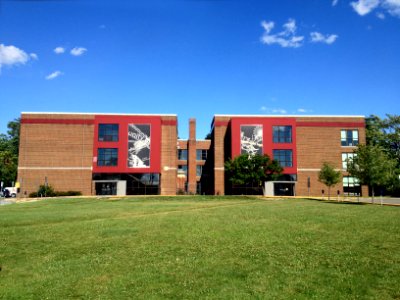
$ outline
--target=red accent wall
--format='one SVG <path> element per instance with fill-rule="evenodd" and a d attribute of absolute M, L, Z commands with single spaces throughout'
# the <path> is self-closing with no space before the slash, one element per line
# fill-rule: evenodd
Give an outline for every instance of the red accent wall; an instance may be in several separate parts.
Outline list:
<path fill-rule="evenodd" d="M 109 115 L 96 115 L 95 118 L 94 141 L 93 156 L 93 173 L 160 173 L 161 157 L 161 116 L 131 116 Z M 128 124 L 150 124 L 151 128 L 150 157 L 150 168 L 128 168 Z M 118 166 L 97 166 L 97 162 L 98 148 L 118 148 Z M 99 124 L 119 124 L 119 137 L 118 142 L 98 141 L 98 132 Z"/>
<path fill-rule="evenodd" d="M 283 173 L 288 174 L 297 174 L 297 160 L 296 137 L 296 118 L 276 118 L 270 117 L 266 118 L 236 117 L 231 118 L 231 137 L 232 145 L 231 154 L 233 158 L 239 156 L 241 152 L 241 134 L 240 127 L 243 125 L 263 125 L 263 153 L 268 155 L 273 159 L 273 150 L 292 150 L 293 160 L 293 167 L 289 167 L 285 168 Z M 273 126 L 292 126 L 292 143 L 273 143 Z"/>

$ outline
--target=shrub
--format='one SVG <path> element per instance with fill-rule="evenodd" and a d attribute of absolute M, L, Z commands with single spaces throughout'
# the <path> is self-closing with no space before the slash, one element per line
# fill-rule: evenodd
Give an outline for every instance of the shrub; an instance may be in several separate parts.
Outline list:
<path fill-rule="evenodd" d="M 80 196 L 83 194 L 79 191 L 54 191 L 54 190 L 50 185 L 46 186 L 44 185 L 40 185 L 38 190 L 37 192 L 33 192 L 29 194 L 29 197 L 33 198 L 40 197 L 54 197 L 73 196 Z"/>

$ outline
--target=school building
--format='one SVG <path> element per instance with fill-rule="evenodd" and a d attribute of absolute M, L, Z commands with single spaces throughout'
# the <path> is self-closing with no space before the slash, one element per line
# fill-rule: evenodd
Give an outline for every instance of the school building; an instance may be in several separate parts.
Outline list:
<path fill-rule="evenodd" d="M 323 162 L 330 162 L 343 173 L 343 182 L 334 187 L 340 193 L 368 195 L 367 187 L 361 186 L 346 171 L 346 159 L 351 158 L 357 145 L 365 143 L 365 116 L 267 116 L 215 115 L 211 124 L 210 139 L 200 141 L 196 137 L 196 119 L 189 119 L 189 136 L 187 140 L 178 139 L 177 115 L 101 114 L 79 113 L 21 113 L 20 147 L 18 177 L 21 198 L 37 190 L 39 185 L 48 184 L 58 191 L 80 191 L 84 195 L 141 195 L 209 194 L 213 195 L 259 193 L 263 190 L 266 195 L 278 195 L 319 196 L 328 189 L 318 181 L 318 174 Z M 267 183 L 258 191 L 252 187 L 232 185 L 225 174 L 224 162 L 241 154 L 267 154 L 278 161 L 285 171 L 277 181 Z"/>

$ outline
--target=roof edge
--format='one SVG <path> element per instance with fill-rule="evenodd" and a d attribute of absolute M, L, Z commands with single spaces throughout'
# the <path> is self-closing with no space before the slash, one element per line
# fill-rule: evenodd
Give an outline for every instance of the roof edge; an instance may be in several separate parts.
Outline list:
<path fill-rule="evenodd" d="M 42 115 L 50 114 L 53 115 L 65 115 L 63 114 L 72 115 L 109 115 L 128 116 L 170 116 L 177 117 L 177 114 L 148 114 L 120 113 L 90 113 L 70 112 L 21 112 L 21 115 L 25 114 Z"/>

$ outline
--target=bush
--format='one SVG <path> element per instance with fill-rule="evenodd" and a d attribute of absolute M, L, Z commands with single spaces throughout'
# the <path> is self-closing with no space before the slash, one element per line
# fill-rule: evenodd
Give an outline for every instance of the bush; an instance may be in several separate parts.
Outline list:
<path fill-rule="evenodd" d="M 83 194 L 79 191 L 54 191 L 54 190 L 51 185 L 46 186 L 44 185 L 40 185 L 38 190 L 37 192 L 33 192 L 29 194 L 29 197 L 33 198 L 40 197 L 54 197 L 73 196 L 80 196 Z"/>
<path fill-rule="evenodd" d="M 51 197 L 55 196 L 55 192 L 51 185 L 40 185 L 38 191 L 37 190 L 37 195 L 43 197 Z"/>

